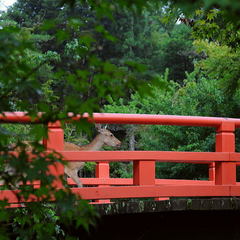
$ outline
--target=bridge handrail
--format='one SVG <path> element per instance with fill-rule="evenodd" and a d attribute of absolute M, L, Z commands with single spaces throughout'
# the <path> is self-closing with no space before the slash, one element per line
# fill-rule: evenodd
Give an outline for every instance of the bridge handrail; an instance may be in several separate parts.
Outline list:
<path fill-rule="evenodd" d="M 240 196 L 240 184 L 236 182 L 236 167 L 240 162 L 240 154 L 235 152 L 235 129 L 240 127 L 240 119 L 211 117 L 162 115 L 135 114 L 95 113 L 91 116 L 87 114 L 74 116 L 70 112 L 68 121 L 72 120 L 76 121 L 82 118 L 86 119 L 90 122 L 99 123 L 122 124 L 143 124 L 211 127 L 216 128 L 216 152 L 180 152 L 158 151 L 113 151 L 87 152 L 83 151 L 79 152 L 63 151 L 63 146 L 64 142 L 63 135 L 63 131 L 59 123 L 60 122 L 48 124 L 49 132 L 49 139 L 44 143 L 48 149 L 53 149 L 62 154 L 65 160 L 72 161 L 97 161 L 96 176 L 99 181 L 95 180 L 90 181 L 97 183 L 98 187 L 75 189 L 71 190 L 87 199 L 102 199 L 134 197 L 181 196 Z M 155 178 L 155 161 L 177 162 L 202 163 L 209 164 L 209 182 L 201 181 L 188 180 L 189 182 L 174 180 L 163 181 Z M 133 161 L 133 180 L 107 180 L 110 179 L 109 168 L 109 161 Z M 46 124 L 39 118 L 32 119 L 23 112 L 7 113 L 0 115 L 0 123 L 31 123 Z M 56 168 L 51 168 L 52 174 L 56 175 L 63 174 L 63 167 L 60 163 Z M 4 196 L 12 196 L 8 189 L 0 192 L 0 199 Z M 121 181 L 124 187 L 111 187 L 111 181 L 118 185 Z M 59 181 L 57 187 L 63 187 Z M 124 186 L 128 183 L 132 183 L 131 186 Z M 87 180 L 82 181 L 87 184 Z M 43 114 L 39 113 L 39 117 Z"/>
<path fill-rule="evenodd" d="M 213 117 L 193 116 L 164 115 L 144 114 L 135 114 L 113 113 L 93 113 L 92 116 L 86 113 L 81 115 L 79 114 L 75 116 L 71 113 L 68 114 L 70 120 L 88 119 L 89 122 L 101 123 L 118 124 L 147 124 L 154 125 L 152 124 L 160 125 L 191 126 L 195 126 L 214 127 L 216 128 L 221 126 L 222 124 L 229 123 L 233 124 L 236 128 L 240 128 L 240 119 L 234 118 Z M 40 118 L 44 113 L 39 113 L 39 118 L 32 119 L 26 112 L 6 112 L 0 115 L 0 123 L 41 123 Z M 63 119 L 66 121 L 68 119 Z"/>

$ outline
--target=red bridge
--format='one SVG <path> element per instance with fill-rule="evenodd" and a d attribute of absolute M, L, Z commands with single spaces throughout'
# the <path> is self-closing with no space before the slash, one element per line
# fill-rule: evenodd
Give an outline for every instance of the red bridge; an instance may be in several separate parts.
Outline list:
<path fill-rule="evenodd" d="M 208 127 L 212 127 L 216 129 L 216 152 L 182 152 L 160 151 L 97 151 L 93 152 L 81 151 L 63 151 L 64 135 L 59 123 L 49 124 L 49 137 L 45 145 L 49 148 L 58 151 L 64 158 L 67 161 L 97 162 L 95 178 L 81 178 L 83 185 L 96 185 L 96 187 L 70 188 L 75 193 L 81 195 L 82 198 L 106 203 L 113 199 L 130 198 L 152 198 L 157 199 L 173 197 L 219 196 L 240 196 L 240 183 L 236 181 L 236 166 L 240 164 L 240 153 L 235 153 L 235 129 L 240 127 L 240 119 L 226 118 L 202 117 L 158 115 L 122 114 L 100 113 L 95 113 L 91 118 L 87 114 L 73 118 L 73 120 L 84 118 L 91 122 L 99 123 L 120 124 L 143 124 Z M 155 174 L 155 162 L 180 162 L 196 164 L 209 164 L 209 180 L 185 180 L 163 179 L 156 179 Z M 109 169 L 109 163 L 115 161 L 133 161 L 133 178 L 110 178 Z M 0 123 L 31 123 L 31 118 L 20 111 L 15 113 L 8 113 L 0 116 Z M 13 204 L 17 204 L 19 200 L 13 191 L 7 190 L 0 190 L 0 200 L 7 199 Z M 58 164 L 57 169 L 51 168 L 52 174 L 56 175 L 63 174 L 64 169 L 62 165 Z M 68 179 L 68 185 L 76 185 L 71 179 Z M 63 187 L 61 182 L 54 182 L 59 188 Z M 37 187 L 39 183 L 34 183 Z M 28 201 L 35 201 L 33 199 Z"/>

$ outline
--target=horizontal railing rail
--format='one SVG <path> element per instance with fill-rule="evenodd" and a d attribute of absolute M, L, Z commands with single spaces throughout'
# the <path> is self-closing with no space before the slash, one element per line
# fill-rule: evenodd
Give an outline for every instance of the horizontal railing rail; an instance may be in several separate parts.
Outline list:
<path fill-rule="evenodd" d="M 179 162 L 200 163 L 223 162 L 230 162 L 228 161 L 239 162 L 240 160 L 240 154 L 236 153 L 224 152 L 183 152 L 161 151 L 93 151 L 95 152 L 84 151 L 78 152 L 74 151 L 61 151 L 59 152 L 65 160 L 70 161 L 78 161 L 91 162 L 110 161 L 121 162 L 128 161 L 126 162 L 133 161 L 152 161 L 152 160 L 160 162 Z"/>
<path fill-rule="evenodd" d="M 92 115 L 86 114 L 79 114 L 75 116 L 73 113 L 69 113 L 67 118 L 62 119 L 68 122 L 72 120 L 77 121 L 81 119 L 86 119 L 90 122 L 98 123 L 121 124 L 130 124 L 163 125 L 186 126 L 212 127 L 216 128 L 225 123 L 235 125 L 236 129 L 240 127 L 240 119 L 233 118 L 213 117 L 191 116 L 166 115 L 142 114 L 134 114 L 112 113 L 93 113 Z M 24 112 L 7 112 L 0 115 L 0 122 L 5 123 L 46 123 L 40 120 L 43 113 L 39 113 L 39 118 L 37 117 L 32 118 Z"/>

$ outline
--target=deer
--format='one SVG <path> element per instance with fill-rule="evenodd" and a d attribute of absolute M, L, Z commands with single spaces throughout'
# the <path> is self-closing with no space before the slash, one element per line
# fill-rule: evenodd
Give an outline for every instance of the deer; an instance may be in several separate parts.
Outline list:
<path fill-rule="evenodd" d="M 98 132 L 98 135 L 88 144 L 80 146 L 69 142 L 64 142 L 64 151 L 97 151 L 99 150 L 105 145 L 113 147 L 120 147 L 121 143 L 108 129 L 107 131 L 107 126 L 103 127 L 102 128 L 100 124 L 95 124 L 95 126 Z M 78 176 L 78 171 L 82 170 L 85 164 L 85 162 L 69 162 L 68 164 L 64 166 L 64 173 L 68 176 L 76 183 L 78 187 L 82 187 L 83 186 Z M 23 141 L 23 143 L 27 146 L 26 150 L 28 151 L 32 151 L 32 147 L 29 141 Z M 5 171 L 8 172 L 13 171 L 15 170 L 11 168 L 7 169 L 6 167 Z M 16 151 L 20 151 L 20 149 L 16 147 Z M 10 147 L 13 148 L 15 147 L 14 144 Z M 42 140 L 38 143 L 42 144 Z M 0 181 L 0 185 L 4 183 Z"/>
<path fill-rule="evenodd" d="M 79 146 L 75 144 L 67 142 L 64 143 L 64 150 L 67 151 L 99 151 L 105 145 L 113 147 L 120 147 L 121 143 L 110 131 L 106 129 L 107 125 L 104 129 L 100 126 L 102 125 L 96 124 L 96 127 L 98 131 L 98 135 L 88 144 L 87 145 Z M 70 177 L 77 185 L 78 187 L 82 187 L 83 186 L 78 176 L 78 171 L 80 171 L 83 169 L 85 162 L 70 162 L 65 166 L 64 167 L 64 173 Z"/>

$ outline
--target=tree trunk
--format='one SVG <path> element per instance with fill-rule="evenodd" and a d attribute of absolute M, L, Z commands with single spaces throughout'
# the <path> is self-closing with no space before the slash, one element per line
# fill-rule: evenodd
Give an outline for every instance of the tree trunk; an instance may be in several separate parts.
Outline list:
<path fill-rule="evenodd" d="M 128 133 L 129 141 L 129 150 L 131 151 L 135 151 L 135 126 L 131 126 Z"/>

